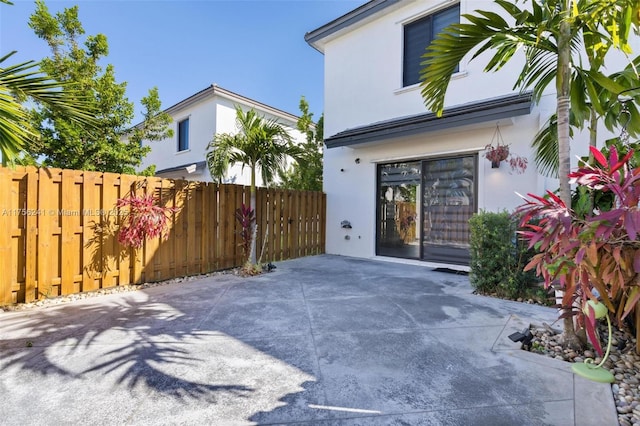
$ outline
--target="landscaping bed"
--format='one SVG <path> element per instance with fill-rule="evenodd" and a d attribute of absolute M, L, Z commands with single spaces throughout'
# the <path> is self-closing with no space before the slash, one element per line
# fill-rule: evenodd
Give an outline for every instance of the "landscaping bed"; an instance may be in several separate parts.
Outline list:
<path fill-rule="evenodd" d="M 635 352 L 636 338 L 627 330 L 620 330 L 615 328 L 612 334 L 610 354 L 603 366 L 614 375 L 615 381 L 612 385 L 612 392 L 618 414 L 619 424 L 625 426 L 640 425 L 640 356 Z M 523 346 L 523 349 L 553 358 L 570 362 L 583 362 L 588 358 L 593 359 L 595 364 L 599 364 L 602 360 L 594 351 L 589 349 L 577 352 L 570 349 L 563 349 L 561 342 L 561 332 L 545 324 L 543 327 L 531 327 L 533 338 L 528 345 Z M 599 332 L 604 350 L 606 350 L 608 332 L 605 324 L 599 324 Z"/>

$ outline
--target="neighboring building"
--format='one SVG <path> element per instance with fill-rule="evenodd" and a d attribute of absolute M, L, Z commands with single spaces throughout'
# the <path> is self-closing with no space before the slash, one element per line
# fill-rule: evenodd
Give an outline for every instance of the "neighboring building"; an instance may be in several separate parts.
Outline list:
<path fill-rule="evenodd" d="M 170 138 L 155 142 L 142 142 L 152 147 L 151 151 L 144 159 L 140 167 L 141 170 L 152 164 L 156 164 L 156 176 L 173 179 L 183 179 L 199 181 L 212 181 L 205 159 L 207 146 L 216 133 L 229 133 L 233 134 L 237 132 L 235 106 L 239 105 L 245 111 L 252 109 L 267 119 L 275 119 L 289 132 L 295 144 L 304 142 L 305 136 L 296 129 L 298 117 L 222 88 L 214 84 L 174 105 L 165 110 L 173 119 L 174 136 Z M 230 169 L 224 182 L 245 185 L 250 185 L 250 169 L 246 166 L 243 171 L 241 165 L 234 165 Z M 263 185 L 258 169 L 256 179 L 258 187 Z"/>
<path fill-rule="evenodd" d="M 361 257 L 379 256 L 467 267 L 469 259 L 469 217 L 479 210 L 512 210 L 522 202 L 517 193 L 538 193 L 557 188 L 557 182 L 546 179 L 537 173 L 530 146 L 533 137 L 555 111 L 555 93 L 546 93 L 538 104 L 533 104 L 530 95 L 514 91 L 513 86 L 522 67 L 524 58 L 513 58 L 499 73 L 485 73 L 482 59 L 461 62 L 448 90 L 444 115 L 439 119 L 425 109 L 419 86 L 420 57 L 434 35 L 450 23 L 459 22 L 461 13 L 470 13 L 478 9 L 499 11 L 491 0 L 372 0 L 339 18 L 306 34 L 305 40 L 324 55 L 325 73 L 324 131 L 326 148 L 324 152 L 324 190 L 327 195 L 327 253 Z M 484 156 L 486 146 L 500 135 L 514 154 L 528 158 L 529 166 L 523 174 L 514 174 L 506 163 L 495 169 Z M 572 142 L 572 155 L 585 155 L 587 138 L 583 133 Z M 623 67 L 618 67 L 607 67 L 612 72 Z"/>

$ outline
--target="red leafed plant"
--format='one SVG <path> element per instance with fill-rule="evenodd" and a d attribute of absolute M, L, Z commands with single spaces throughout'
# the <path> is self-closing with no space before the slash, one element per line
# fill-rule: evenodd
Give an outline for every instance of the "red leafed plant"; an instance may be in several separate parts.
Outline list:
<path fill-rule="evenodd" d="M 538 252 L 524 270 L 534 269 L 544 278 L 546 287 L 557 281 L 564 292 L 562 307 L 571 309 L 569 315 L 578 315 L 578 324 L 584 327 L 596 351 L 602 356 L 602 349 L 595 332 L 595 312 L 586 303 L 589 299 L 597 301 L 599 297 L 611 313 L 615 314 L 619 324 L 632 312 L 640 310 L 640 214 L 638 207 L 640 197 L 640 168 L 629 168 L 628 161 L 633 155 L 633 150 L 620 159 L 615 147 L 611 146 L 608 157 L 596 148 L 590 148 L 595 161 L 594 165 L 585 165 L 568 176 L 576 184 L 578 197 L 589 197 L 593 200 L 596 192 L 610 195 L 608 205 L 597 206 L 581 215 L 570 209 L 554 194 L 550 192 L 544 198 L 529 193 L 524 204 L 517 209 L 517 213 L 522 214 L 521 226 L 526 229 L 520 233 Z M 577 301 L 581 309 L 574 307 Z M 587 315 L 581 312 L 586 307 Z"/>
<path fill-rule="evenodd" d="M 242 243 L 241 243 L 245 257 L 249 257 L 251 249 L 251 245 L 253 240 L 253 224 L 256 220 L 255 215 L 255 210 L 251 209 L 251 207 L 246 205 L 243 203 L 240 208 L 236 209 L 235 216 L 242 228 L 240 232 L 240 235 L 242 239 Z"/>
<path fill-rule="evenodd" d="M 126 198 L 118 199 L 116 207 L 129 207 L 129 211 L 124 216 L 121 223 L 118 237 L 118 241 L 125 246 L 139 248 L 143 245 L 145 240 L 161 236 L 165 239 L 169 236 L 167 230 L 169 216 L 178 210 L 178 208 L 159 206 L 152 194 L 139 196 L 132 195 Z"/>

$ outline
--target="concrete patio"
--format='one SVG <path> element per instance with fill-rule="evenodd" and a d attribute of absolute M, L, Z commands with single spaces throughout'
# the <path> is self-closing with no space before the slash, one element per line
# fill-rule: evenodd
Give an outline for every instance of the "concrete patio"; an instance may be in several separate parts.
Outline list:
<path fill-rule="evenodd" d="M 26 311 L 0 313 L 0 423 L 7 425 L 108 424 L 150 425 L 187 424 L 237 425 L 252 424 L 369 425 L 617 425 L 617 419 L 609 385 L 589 382 L 572 374 L 569 364 L 519 350 L 506 336 L 530 323 L 553 322 L 557 316 L 554 309 L 472 295 L 467 276 L 416 266 L 324 255 L 277 263 L 275 272 L 251 278 L 222 275 Z"/>

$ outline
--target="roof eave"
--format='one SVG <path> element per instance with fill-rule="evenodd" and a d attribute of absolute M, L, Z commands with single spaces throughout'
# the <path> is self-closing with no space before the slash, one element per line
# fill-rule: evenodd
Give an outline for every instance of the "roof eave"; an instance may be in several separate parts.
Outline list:
<path fill-rule="evenodd" d="M 418 134 L 442 130 L 530 114 L 533 103 L 531 92 L 522 94 L 510 95 L 461 105 L 446 109 L 440 118 L 434 113 L 428 113 L 376 123 L 343 131 L 325 139 L 326 148 L 330 148 L 359 145 Z"/>
<path fill-rule="evenodd" d="M 324 43 L 328 37 L 366 19 L 376 14 L 389 7 L 399 3 L 404 0 L 371 0 L 363 5 L 310 32 L 306 33 L 304 37 L 306 42 L 321 53 L 324 53 Z"/>

